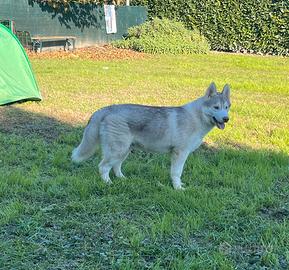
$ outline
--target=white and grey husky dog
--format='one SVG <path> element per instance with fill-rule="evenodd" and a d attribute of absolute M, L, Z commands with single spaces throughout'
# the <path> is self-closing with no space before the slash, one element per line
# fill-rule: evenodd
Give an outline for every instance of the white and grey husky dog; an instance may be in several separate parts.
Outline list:
<path fill-rule="evenodd" d="M 141 147 L 146 150 L 156 152 L 167 152 L 171 153 L 171 177 L 173 185 L 175 189 L 183 189 L 182 184 L 181 177 L 184 165 L 188 155 L 200 146 L 205 135 L 216 125 L 219 129 L 224 129 L 225 123 L 229 121 L 228 113 L 230 106 L 230 90 L 228 85 L 225 85 L 222 92 L 217 92 L 215 83 L 211 83 L 206 91 L 205 95 L 189 103 L 179 107 L 159 107 L 129 104 L 113 105 L 105 107 L 95 112 L 90 119 L 88 124 L 85 129 L 82 140 L 79 146 L 73 150 L 72 159 L 75 162 L 80 162 L 86 160 L 95 153 L 98 143 L 101 147 L 102 151 L 102 160 L 99 165 L 99 171 L 102 178 L 106 183 L 111 183 L 109 175 L 111 168 L 117 177 L 124 177 L 121 168 L 122 163 L 128 155 L 131 149 L 135 146 Z"/>

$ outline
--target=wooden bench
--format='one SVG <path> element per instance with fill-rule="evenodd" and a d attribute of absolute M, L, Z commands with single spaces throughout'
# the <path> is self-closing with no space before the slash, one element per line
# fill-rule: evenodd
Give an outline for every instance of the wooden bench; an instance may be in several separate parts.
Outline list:
<path fill-rule="evenodd" d="M 72 45 L 72 49 L 74 50 L 75 49 L 75 45 L 76 37 L 72 36 L 33 36 L 32 38 L 31 36 L 33 50 L 35 51 L 39 48 L 41 53 L 43 47 L 58 46 L 63 46 L 64 50 L 69 49 L 69 46 Z"/>

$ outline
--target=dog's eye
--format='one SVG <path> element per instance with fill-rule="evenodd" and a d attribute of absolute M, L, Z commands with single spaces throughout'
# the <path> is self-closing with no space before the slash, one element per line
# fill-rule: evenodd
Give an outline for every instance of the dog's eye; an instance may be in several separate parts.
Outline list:
<path fill-rule="evenodd" d="M 214 106 L 214 109 L 218 110 L 219 108 L 219 106 Z"/>

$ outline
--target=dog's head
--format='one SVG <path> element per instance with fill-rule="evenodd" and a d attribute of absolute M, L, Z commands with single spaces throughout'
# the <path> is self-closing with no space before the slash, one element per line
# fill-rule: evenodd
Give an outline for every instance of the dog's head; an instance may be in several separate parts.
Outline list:
<path fill-rule="evenodd" d="M 229 115 L 228 115 L 231 104 L 230 101 L 230 89 L 228 84 L 225 85 L 222 92 L 217 92 L 216 86 L 215 83 L 211 83 L 206 92 L 204 98 L 204 113 L 209 123 L 214 125 L 218 127 L 220 129 L 224 129 L 225 127 L 225 123 L 229 121 Z"/>

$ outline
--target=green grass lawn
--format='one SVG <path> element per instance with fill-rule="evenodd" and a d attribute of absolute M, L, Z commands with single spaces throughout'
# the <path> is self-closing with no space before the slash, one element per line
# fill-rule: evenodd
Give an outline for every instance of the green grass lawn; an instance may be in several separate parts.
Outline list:
<path fill-rule="evenodd" d="M 32 102 L 0 107 L 0 269 L 289 269 L 289 58 L 249 56 L 212 53 L 208 55 L 152 57 L 140 60 L 122 60 L 106 62 L 85 60 L 36 59 L 32 62 L 44 99 L 41 103 Z M 226 83 L 230 83 L 232 104 L 229 122 L 224 131 L 214 130 L 205 139 L 206 144 L 189 157 L 184 169 L 183 180 L 187 188 L 183 193 L 173 190 L 169 176 L 169 156 L 137 151 L 131 154 L 122 169 L 128 178 L 124 180 L 114 179 L 112 186 L 106 186 L 99 177 L 97 166 L 100 159 L 99 155 L 80 165 L 72 164 L 70 160 L 71 151 L 80 141 L 83 130 L 92 112 L 103 106 L 115 103 L 139 103 L 155 105 L 181 105 L 203 94 L 210 81 L 215 81 L 220 88 Z"/>

